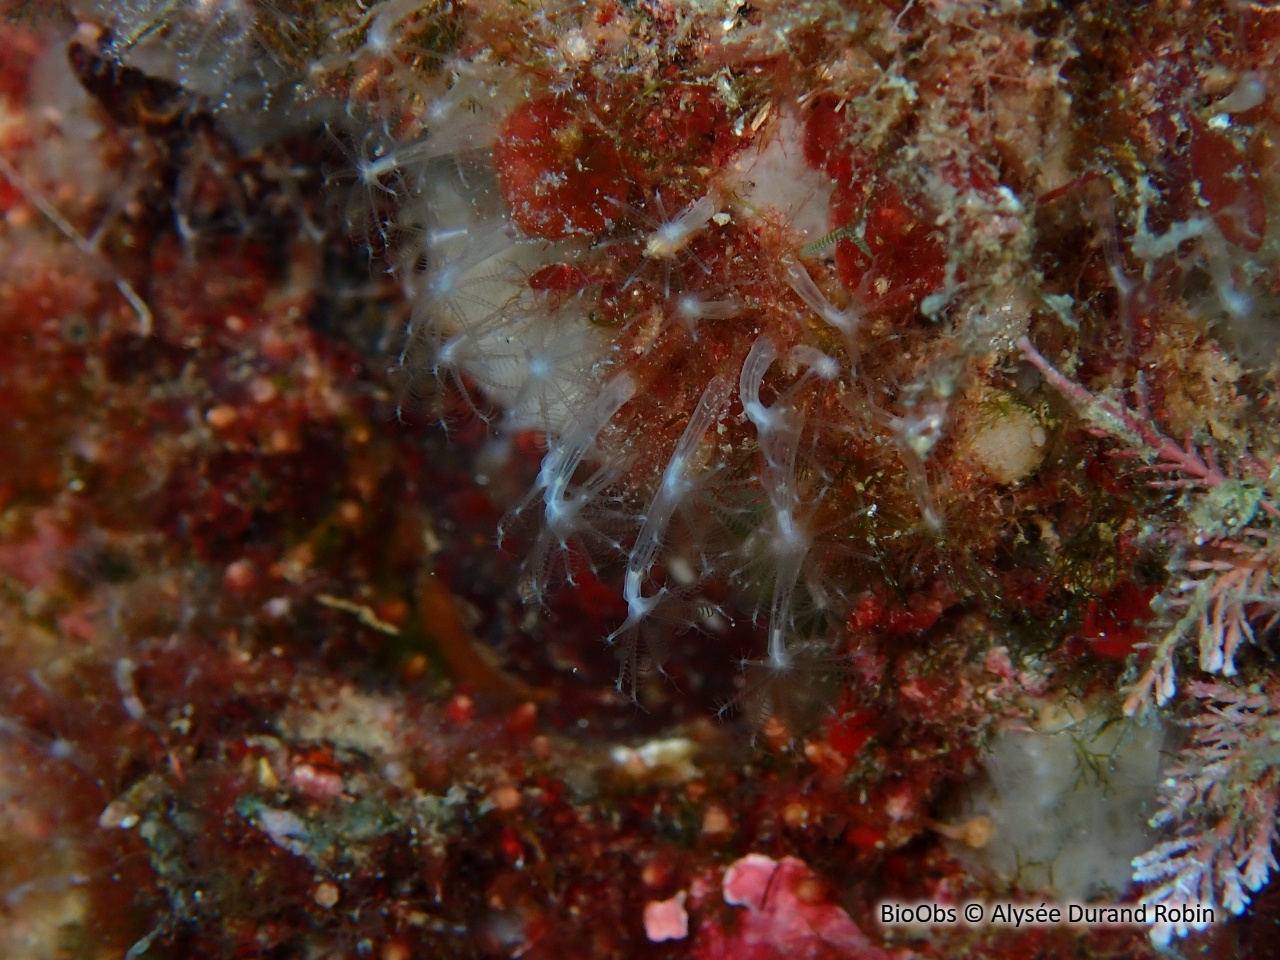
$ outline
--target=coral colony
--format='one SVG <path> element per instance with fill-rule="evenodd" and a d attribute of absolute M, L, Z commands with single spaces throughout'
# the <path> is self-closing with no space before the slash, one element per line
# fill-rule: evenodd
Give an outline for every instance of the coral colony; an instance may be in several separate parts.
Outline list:
<path fill-rule="evenodd" d="M 1277 956 L 1276 837 L 1280 790 L 1280 5 L 1262 0 L 182 0 L 9 0 L 0 30 L 0 431 L 0 956 L 7 958 L 791 958 Z"/>

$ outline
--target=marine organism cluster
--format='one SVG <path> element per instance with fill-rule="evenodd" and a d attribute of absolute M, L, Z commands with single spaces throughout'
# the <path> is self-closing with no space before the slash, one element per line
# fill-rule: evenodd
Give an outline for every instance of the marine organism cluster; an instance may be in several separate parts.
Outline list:
<path fill-rule="evenodd" d="M 0 390 L 8 462 L 0 471 L 1 772 L 8 808 L 0 873 L 12 955 L 212 956 L 554 956 L 832 957 L 1137 955 L 1215 945 L 1265 957 L 1277 801 L 1275 628 L 1280 617 L 1280 436 L 1275 405 L 1280 203 L 1280 14 L 1272 4 L 1021 0 L 574 0 L 67 0 L 7 5 L 0 97 L 0 309 L 8 359 Z M 877 924 L 876 904 L 1056 897 L 1214 911 L 1214 923 L 1018 929 Z M 1116 810 L 1114 850 L 1148 849 L 1119 872 L 1080 864 L 1082 808 Z M 1021 762 L 1043 764 L 1036 791 L 1011 789 Z"/>

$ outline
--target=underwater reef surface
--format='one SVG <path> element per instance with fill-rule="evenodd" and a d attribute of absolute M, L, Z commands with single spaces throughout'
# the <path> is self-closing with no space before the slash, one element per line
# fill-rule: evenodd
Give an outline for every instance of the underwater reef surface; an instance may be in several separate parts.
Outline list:
<path fill-rule="evenodd" d="M 640 0 L 64 0 L 0 6 L 0 956 L 8 958 L 789 958 L 1274 956 L 1280 898 L 1272 882 L 1280 791 L 1280 413 L 1280 9 L 1271 3 L 1090 0 Z"/>

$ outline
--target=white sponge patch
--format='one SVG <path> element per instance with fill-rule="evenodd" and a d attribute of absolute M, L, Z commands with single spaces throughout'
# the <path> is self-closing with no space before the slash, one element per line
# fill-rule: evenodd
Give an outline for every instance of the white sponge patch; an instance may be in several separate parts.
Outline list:
<path fill-rule="evenodd" d="M 1035 728 L 1006 728 L 991 739 L 985 761 L 988 780 L 969 800 L 973 813 L 990 816 L 994 829 L 990 842 L 980 850 L 961 853 L 979 869 L 1022 891 L 1054 894 L 1059 902 L 1084 902 L 1121 897 L 1131 880 L 1131 859 L 1149 849 L 1154 838 L 1146 823 L 1154 808 L 1165 732 L 1156 725 L 1142 726 L 1133 721 L 1107 723 L 1104 718 L 1082 710 L 1051 707 L 1044 710 Z"/>

